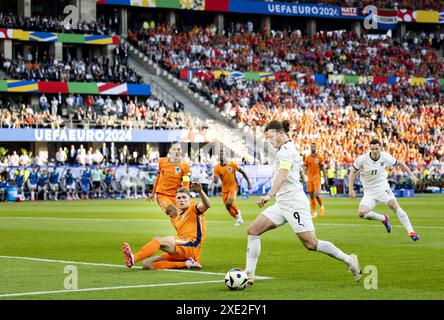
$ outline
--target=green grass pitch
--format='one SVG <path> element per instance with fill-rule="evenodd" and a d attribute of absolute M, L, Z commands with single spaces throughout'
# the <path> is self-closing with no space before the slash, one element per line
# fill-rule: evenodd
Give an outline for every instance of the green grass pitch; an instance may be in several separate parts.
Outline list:
<path fill-rule="evenodd" d="M 127 240 L 135 251 L 155 236 L 174 235 L 174 231 L 167 218 L 156 204 L 140 200 L 106 200 L 10 203 L 0 203 L 0 299 L 220 299 L 224 300 L 251 299 L 444 299 L 444 196 L 399 200 L 422 239 L 414 243 L 399 223 L 395 214 L 390 213 L 393 229 L 390 235 L 379 222 L 359 219 L 355 213 L 360 200 L 340 199 L 325 199 L 326 216 L 315 219 L 316 234 L 319 239 L 332 241 L 345 252 L 358 254 L 361 266 L 375 265 L 377 269 L 377 290 L 364 288 L 366 273 L 357 285 L 344 264 L 323 254 L 310 252 L 303 248 L 288 225 L 271 231 L 262 236 L 262 251 L 257 270 L 257 275 L 272 278 L 257 281 L 255 285 L 242 291 L 228 291 L 223 282 L 224 274 L 232 267 L 245 267 L 246 227 L 262 211 L 256 205 L 256 197 L 236 200 L 245 218 L 245 224 L 234 228 L 234 221 L 226 211 L 219 198 L 212 198 L 213 206 L 207 213 L 207 238 L 202 250 L 202 263 L 204 267 L 201 271 L 148 271 L 124 268 L 121 244 Z M 73 275 L 64 272 L 67 264 L 77 267 L 78 289 L 70 291 L 64 288 L 65 278 Z M 388 213 L 388 208 L 378 205 L 375 212 Z"/>

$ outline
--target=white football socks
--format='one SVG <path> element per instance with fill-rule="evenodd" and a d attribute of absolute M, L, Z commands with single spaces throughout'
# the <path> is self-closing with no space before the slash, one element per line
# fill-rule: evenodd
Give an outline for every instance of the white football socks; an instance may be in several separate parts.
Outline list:
<path fill-rule="evenodd" d="M 246 273 L 250 276 L 254 276 L 255 274 L 256 267 L 260 253 L 261 249 L 261 245 L 260 236 L 256 236 L 248 235 L 247 253 L 246 258 Z"/>
<path fill-rule="evenodd" d="M 385 219 L 386 218 L 382 215 L 372 211 L 371 211 L 362 217 L 363 218 L 369 220 L 373 220 L 384 221 Z"/>
<path fill-rule="evenodd" d="M 318 245 L 316 251 L 324 253 L 334 258 L 342 261 L 349 266 L 353 263 L 353 261 L 351 257 L 343 252 L 332 243 L 328 241 L 318 240 Z"/>
<path fill-rule="evenodd" d="M 413 232 L 414 232 L 413 228 L 411 224 L 408 216 L 406 212 L 400 207 L 398 207 L 398 208 L 396 211 L 397 216 L 403 226 L 405 227 L 409 234 Z"/>

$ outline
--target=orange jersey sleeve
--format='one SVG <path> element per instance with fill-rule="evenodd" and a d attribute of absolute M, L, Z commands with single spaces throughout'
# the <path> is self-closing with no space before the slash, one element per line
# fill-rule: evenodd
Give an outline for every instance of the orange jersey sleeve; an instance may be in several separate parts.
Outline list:
<path fill-rule="evenodd" d="M 220 166 L 221 165 L 217 164 L 214 169 L 214 177 L 219 177 L 220 175 L 220 171 L 219 173 L 220 167 Z"/>
<path fill-rule="evenodd" d="M 196 203 L 191 203 L 190 207 L 175 218 L 171 219 L 171 221 L 177 232 L 177 237 L 179 238 L 186 239 L 187 242 L 182 245 L 200 248 L 203 244 L 206 237 L 206 224 L 204 214 L 198 212 Z"/>
<path fill-rule="evenodd" d="M 222 185 L 222 192 L 228 192 L 233 189 L 238 187 L 236 179 L 236 172 L 240 169 L 238 165 L 234 162 L 230 162 L 224 166 L 219 166 L 219 176 L 221 177 Z"/>
<path fill-rule="evenodd" d="M 182 163 L 170 163 L 167 158 L 161 158 L 159 162 L 159 179 L 156 191 L 157 193 L 169 196 L 175 196 L 175 192 L 182 186 L 183 178 L 185 176 L 189 176 L 189 165 Z"/>
<path fill-rule="evenodd" d="M 320 179 L 321 175 L 320 174 L 320 169 L 323 163 L 322 160 L 323 160 L 321 156 L 317 154 L 314 158 L 312 155 L 307 155 L 305 161 L 306 166 L 307 164 L 307 175 L 309 179 Z"/>

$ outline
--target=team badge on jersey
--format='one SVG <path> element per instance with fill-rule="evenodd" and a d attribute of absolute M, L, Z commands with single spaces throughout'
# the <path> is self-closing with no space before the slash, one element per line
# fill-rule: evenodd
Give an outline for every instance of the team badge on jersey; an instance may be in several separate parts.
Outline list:
<path fill-rule="evenodd" d="M 319 163 L 319 159 L 315 159 L 315 164 L 318 164 Z"/>
<path fill-rule="evenodd" d="M 384 166 L 384 162 L 381 162 L 380 165 L 383 166 Z"/>
<path fill-rule="evenodd" d="M 161 206 L 165 208 L 166 206 L 166 202 L 164 201 L 161 203 L 163 205 Z"/>
<path fill-rule="evenodd" d="M 181 167 L 180 166 L 176 166 L 175 169 L 175 173 L 178 174 L 181 172 Z"/>
<path fill-rule="evenodd" d="M 230 167 L 228 167 L 227 170 L 228 173 L 231 173 L 232 172 L 232 168 Z"/>

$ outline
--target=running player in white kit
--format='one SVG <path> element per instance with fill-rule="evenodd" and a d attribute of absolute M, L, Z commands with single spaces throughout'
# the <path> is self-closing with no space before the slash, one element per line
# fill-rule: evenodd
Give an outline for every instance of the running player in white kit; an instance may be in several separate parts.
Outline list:
<path fill-rule="evenodd" d="M 391 227 L 388 215 L 382 215 L 372 211 L 378 202 L 383 203 L 395 212 L 402 224 L 406 229 L 413 241 L 421 239 L 414 231 L 407 214 L 399 205 L 388 183 L 386 175 L 386 168 L 392 166 L 398 165 L 403 171 L 409 174 L 414 184 L 418 180 L 408 167 L 403 163 L 398 161 L 387 152 L 381 152 L 381 143 L 377 140 L 370 141 L 370 151 L 358 157 L 351 168 L 349 180 L 349 195 L 352 199 L 356 197 L 356 193 L 353 188 L 354 183 L 357 173 L 360 172 L 360 179 L 362 183 L 364 191 L 364 195 L 361 201 L 358 209 L 358 213 L 361 218 L 369 220 L 377 220 L 382 222 L 389 233 L 391 232 Z"/>
<path fill-rule="evenodd" d="M 248 228 L 248 242 L 246 260 L 246 271 L 249 279 L 248 284 L 253 285 L 257 262 L 261 251 L 260 235 L 267 231 L 278 227 L 288 222 L 304 246 L 307 250 L 321 252 L 341 261 L 348 265 L 355 281 L 359 282 L 362 273 L 356 254 L 347 255 L 330 242 L 316 239 L 309 202 L 303 190 L 303 186 L 300 180 L 301 163 L 299 150 L 288 135 L 290 122 L 273 120 L 264 128 L 267 139 L 278 151 L 276 157 L 272 187 L 268 194 L 260 198 L 256 204 L 262 208 L 272 197 L 276 195 L 276 203 L 262 212 Z"/>

